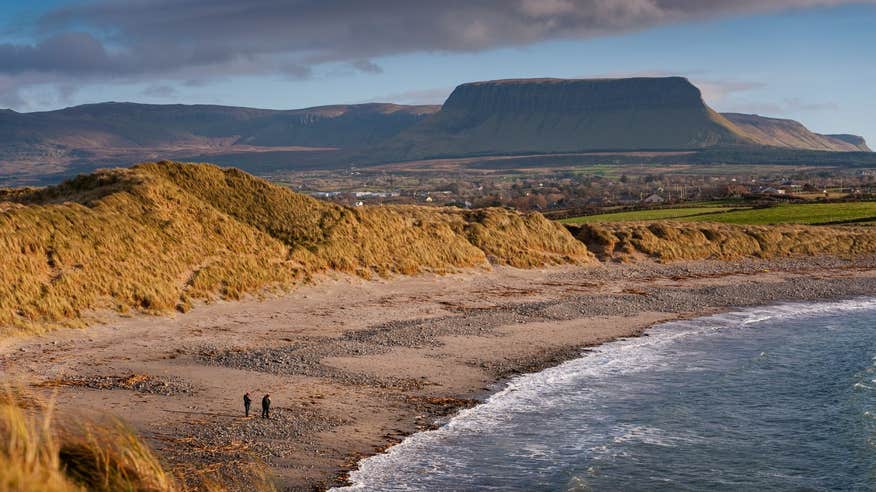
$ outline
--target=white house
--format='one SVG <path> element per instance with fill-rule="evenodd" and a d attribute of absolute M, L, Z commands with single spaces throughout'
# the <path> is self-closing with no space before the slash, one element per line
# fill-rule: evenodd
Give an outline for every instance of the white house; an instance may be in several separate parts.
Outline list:
<path fill-rule="evenodd" d="M 643 200 L 644 203 L 655 204 L 664 203 L 665 199 L 661 196 L 655 193 L 647 197 Z"/>

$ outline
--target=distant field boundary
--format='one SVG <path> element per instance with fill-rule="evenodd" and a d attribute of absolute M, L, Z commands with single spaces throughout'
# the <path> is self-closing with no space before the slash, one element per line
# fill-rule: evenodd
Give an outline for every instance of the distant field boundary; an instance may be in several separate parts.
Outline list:
<path fill-rule="evenodd" d="M 576 224 L 618 222 L 656 221 L 664 220 L 688 222 L 715 222 L 756 225 L 784 224 L 832 225 L 876 223 L 876 201 L 863 200 L 861 201 L 842 201 L 795 203 L 764 206 L 753 205 L 749 207 L 733 206 L 722 207 L 714 202 L 681 206 L 605 212 L 564 218 L 556 220 L 563 224 Z"/>

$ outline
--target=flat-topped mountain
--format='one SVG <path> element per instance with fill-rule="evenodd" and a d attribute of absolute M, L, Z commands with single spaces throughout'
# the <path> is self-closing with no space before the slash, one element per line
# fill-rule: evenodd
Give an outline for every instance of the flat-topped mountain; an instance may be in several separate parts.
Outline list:
<path fill-rule="evenodd" d="M 568 152 L 594 150 L 671 150 L 748 144 L 746 137 L 727 120 L 704 104 L 699 89 L 682 77 L 661 78 L 591 79 L 517 79 L 463 84 L 455 89 L 439 112 L 393 138 L 385 147 L 403 159 L 458 155 L 542 152 Z"/>
<path fill-rule="evenodd" d="M 456 88 L 440 110 L 387 142 L 377 153 L 378 158 L 403 160 L 433 157 L 503 154 L 574 152 L 608 150 L 681 150 L 720 147 L 771 147 L 834 151 L 869 151 L 862 137 L 851 135 L 822 135 L 811 132 L 798 122 L 736 113 L 718 114 L 705 103 L 698 88 L 682 77 L 640 78 L 615 79 L 516 79 L 469 83 Z"/>
<path fill-rule="evenodd" d="M 799 122 L 788 119 L 770 118 L 757 115 L 734 113 L 722 113 L 726 118 L 751 139 L 760 144 L 768 146 L 801 149 L 856 152 L 854 151 L 871 151 L 863 138 L 855 135 L 824 135 L 812 132 Z"/>

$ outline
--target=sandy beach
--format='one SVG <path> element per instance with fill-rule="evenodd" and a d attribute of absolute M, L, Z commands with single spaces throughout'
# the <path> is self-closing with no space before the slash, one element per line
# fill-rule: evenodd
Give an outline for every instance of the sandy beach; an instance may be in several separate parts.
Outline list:
<path fill-rule="evenodd" d="M 359 459 L 378 452 L 414 432 L 432 427 L 461 407 L 473 405 L 510 376 L 538 370 L 581 355 L 587 347 L 618 338 L 639 335 L 655 323 L 741 307 L 790 301 L 824 300 L 876 295 L 876 258 L 839 259 L 826 257 L 767 261 L 605 264 L 524 270 L 505 267 L 443 276 L 425 275 L 368 281 L 346 277 L 323 278 L 284 296 L 204 305 L 171 318 L 101 314 L 102 322 L 86 329 L 63 329 L 41 336 L 0 341 L 0 371 L 55 396 L 60 411 L 120 417 L 140 431 L 173 468 L 232 476 L 256 462 L 266 463 L 282 490 L 324 489 L 339 483 Z M 243 417 L 242 395 L 251 392 L 256 415 L 262 394 L 271 393 L 273 412 L 271 420 Z"/>

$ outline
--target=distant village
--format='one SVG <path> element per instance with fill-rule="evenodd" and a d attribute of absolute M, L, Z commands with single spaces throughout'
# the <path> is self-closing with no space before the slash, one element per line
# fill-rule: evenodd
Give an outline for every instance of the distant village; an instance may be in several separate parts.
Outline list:
<path fill-rule="evenodd" d="M 566 211 L 583 211 L 614 207 L 644 208 L 688 202 L 735 199 L 769 202 L 774 201 L 857 199 L 873 197 L 876 186 L 876 172 L 870 170 L 848 171 L 840 174 L 836 170 L 752 175 L 727 173 L 717 174 L 649 173 L 636 169 L 628 173 L 591 173 L 574 169 L 542 173 L 516 172 L 490 174 L 470 172 L 448 173 L 390 173 L 361 169 L 342 174 L 314 172 L 268 177 L 301 193 L 353 207 L 380 204 L 419 204 L 429 206 L 451 206 L 464 208 L 507 207 L 523 211 L 540 211 L 554 215 Z"/>

